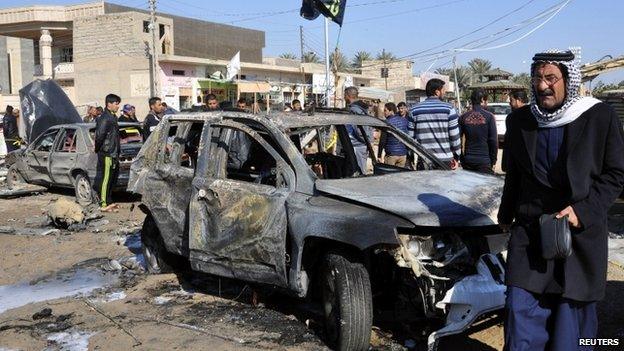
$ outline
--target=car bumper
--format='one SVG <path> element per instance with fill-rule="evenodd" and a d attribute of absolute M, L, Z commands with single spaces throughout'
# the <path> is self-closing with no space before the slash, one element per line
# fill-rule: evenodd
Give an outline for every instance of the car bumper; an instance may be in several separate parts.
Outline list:
<path fill-rule="evenodd" d="M 504 308 L 506 287 L 504 280 L 505 270 L 498 258 L 492 254 L 486 254 L 481 256 L 477 264 L 477 274 L 467 276 L 455 283 L 453 287 L 447 291 L 444 298 L 436 304 L 436 307 L 444 310 L 447 316 L 445 326 L 429 335 L 428 340 L 428 347 L 430 351 L 436 349 L 439 338 L 446 336 L 460 333 L 467 329 L 478 317 L 490 312 Z"/>

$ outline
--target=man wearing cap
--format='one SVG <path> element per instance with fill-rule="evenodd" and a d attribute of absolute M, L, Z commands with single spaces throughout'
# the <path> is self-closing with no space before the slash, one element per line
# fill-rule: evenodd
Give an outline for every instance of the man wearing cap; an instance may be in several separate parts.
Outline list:
<path fill-rule="evenodd" d="M 125 122 L 138 123 L 138 121 L 135 114 L 135 106 L 128 104 L 123 105 L 122 114 L 117 121 L 121 122 Z"/>
<path fill-rule="evenodd" d="M 610 106 L 593 98 L 580 96 L 581 74 L 573 52 L 552 50 L 534 55 L 531 68 L 532 96 L 530 104 L 515 110 L 510 114 L 507 136 L 509 140 L 507 171 L 498 217 L 500 227 L 511 232 L 508 250 L 506 279 L 507 288 L 505 331 L 505 350 L 579 350 L 579 338 L 595 338 L 597 330 L 596 302 L 604 297 L 607 271 L 607 211 L 622 190 L 624 182 L 624 135 L 619 118 Z M 541 247 L 543 235 L 555 235 L 551 230 L 542 234 L 539 219 L 542 214 L 553 214 L 558 218 L 567 217 L 571 233 L 571 252 L 567 252 L 562 258 L 548 259 L 549 253 Z"/>

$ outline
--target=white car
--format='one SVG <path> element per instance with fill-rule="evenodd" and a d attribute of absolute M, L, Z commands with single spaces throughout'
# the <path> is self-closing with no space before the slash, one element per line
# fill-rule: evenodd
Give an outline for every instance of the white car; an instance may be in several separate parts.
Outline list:
<path fill-rule="evenodd" d="M 504 137 L 506 129 L 506 125 L 505 123 L 507 115 L 511 113 L 511 107 L 508 102 L 503 102 L 499 103 L 488 103 L 486 109 L 493 114 L 494 114 L 496 121 L 497 132 L 498 136 L 499 144 L 504 141 Z"/>

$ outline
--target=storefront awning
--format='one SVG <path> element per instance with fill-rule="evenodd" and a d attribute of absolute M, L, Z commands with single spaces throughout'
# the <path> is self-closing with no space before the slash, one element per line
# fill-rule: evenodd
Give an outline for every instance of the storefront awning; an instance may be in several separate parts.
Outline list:
<path fill-rule="evenodd" d="M 269 83 L 263 82 L 244 82 L 238 81 L 240 82 L 237 82 L 239 92 L 242 93 L 269 93 L 271 89 L 271 85 Z"/>
<path fill-rule="evenodd" d="M 393 93 L 382 89 L 369 87 L 358 87 L 358 95 L 360 98 L 377 100 L 388 101 L 393 97 Z"/>

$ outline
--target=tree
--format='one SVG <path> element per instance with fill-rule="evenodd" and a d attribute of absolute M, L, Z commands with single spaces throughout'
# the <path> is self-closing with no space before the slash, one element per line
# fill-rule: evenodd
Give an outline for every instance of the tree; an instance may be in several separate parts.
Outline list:
<path fill-rule="evenodd" d="M 369 52 L 365 51 L 360 51 L 356 52 L 353 59 L 352 60 L 352 67 L 357 68 L 361 67 L 363 62 L 365 61 L 369 61 L 373 59 L 373 57 Z"/>
<path fill-rule="evenodd" d="M 457 66 L 457 74 L 458 88 L 462 89 L 469 85 L 471 74 L 472 74 L 470 68 L 463 66 Z M 443 75 L 449 76 L 451 81 L 455 82 L 455 73 L 452 68 L 440 68 L 435 70 L 435 73 Z"/>
<path fill-rule="evenodd" d="M 309 52 L 304 53 L 303 58 L 303 62 L 306 63 L 322 63 L 322 61 L 320 57 L 314 52 L 311 51 Z"/>
<path fill-rule="evenodd" d="M 298 58 L 295 54 L 291 53 L 283 53 L 278 57 L 285 59 L 297 60 Z"/>
<path fill-rule="evenodd" d="M 521 73 L 515 75 L 511 78 L 512 82 L 519 84 L 523 86 L 524 86 L 527 91 L 527 92 L 531 90 L 531 78 L 529 74 L 527 73 Z"/>
<path fill-rule="evenodd" d="M 330 64 L 332 71 L 337 72 L 343 72 L 348 71 L 350 70 L 350 66 L 346 57 L 340 50 L 336 49 L 332 55 L 330 57 Z"/>
<path fill-rule="evenodd" d="M 605 91 L 610 90 L 614 90 L 619 88 L 618 85 L 612 84 L 606 84 L 603 82 L 599 80 L 593 87 L 592 91 L 591 92 L 593 96 L 599 95 Z"/>
<path fill-rule="evenodd" d="M 469 67 L 474 81 L 481 82 L 483 77 L 483 74 L 491 69 L 492 63 L 488 60 L 479 58 L 475 58 L 468 62 Z"/>
<path fill-rule="evenodd" d="M 379 60 L 391 61 L 396 59 L 396 56 L 390 52 L 386 51 L 382 51 L 377 54 L 376 59 Z"/>

